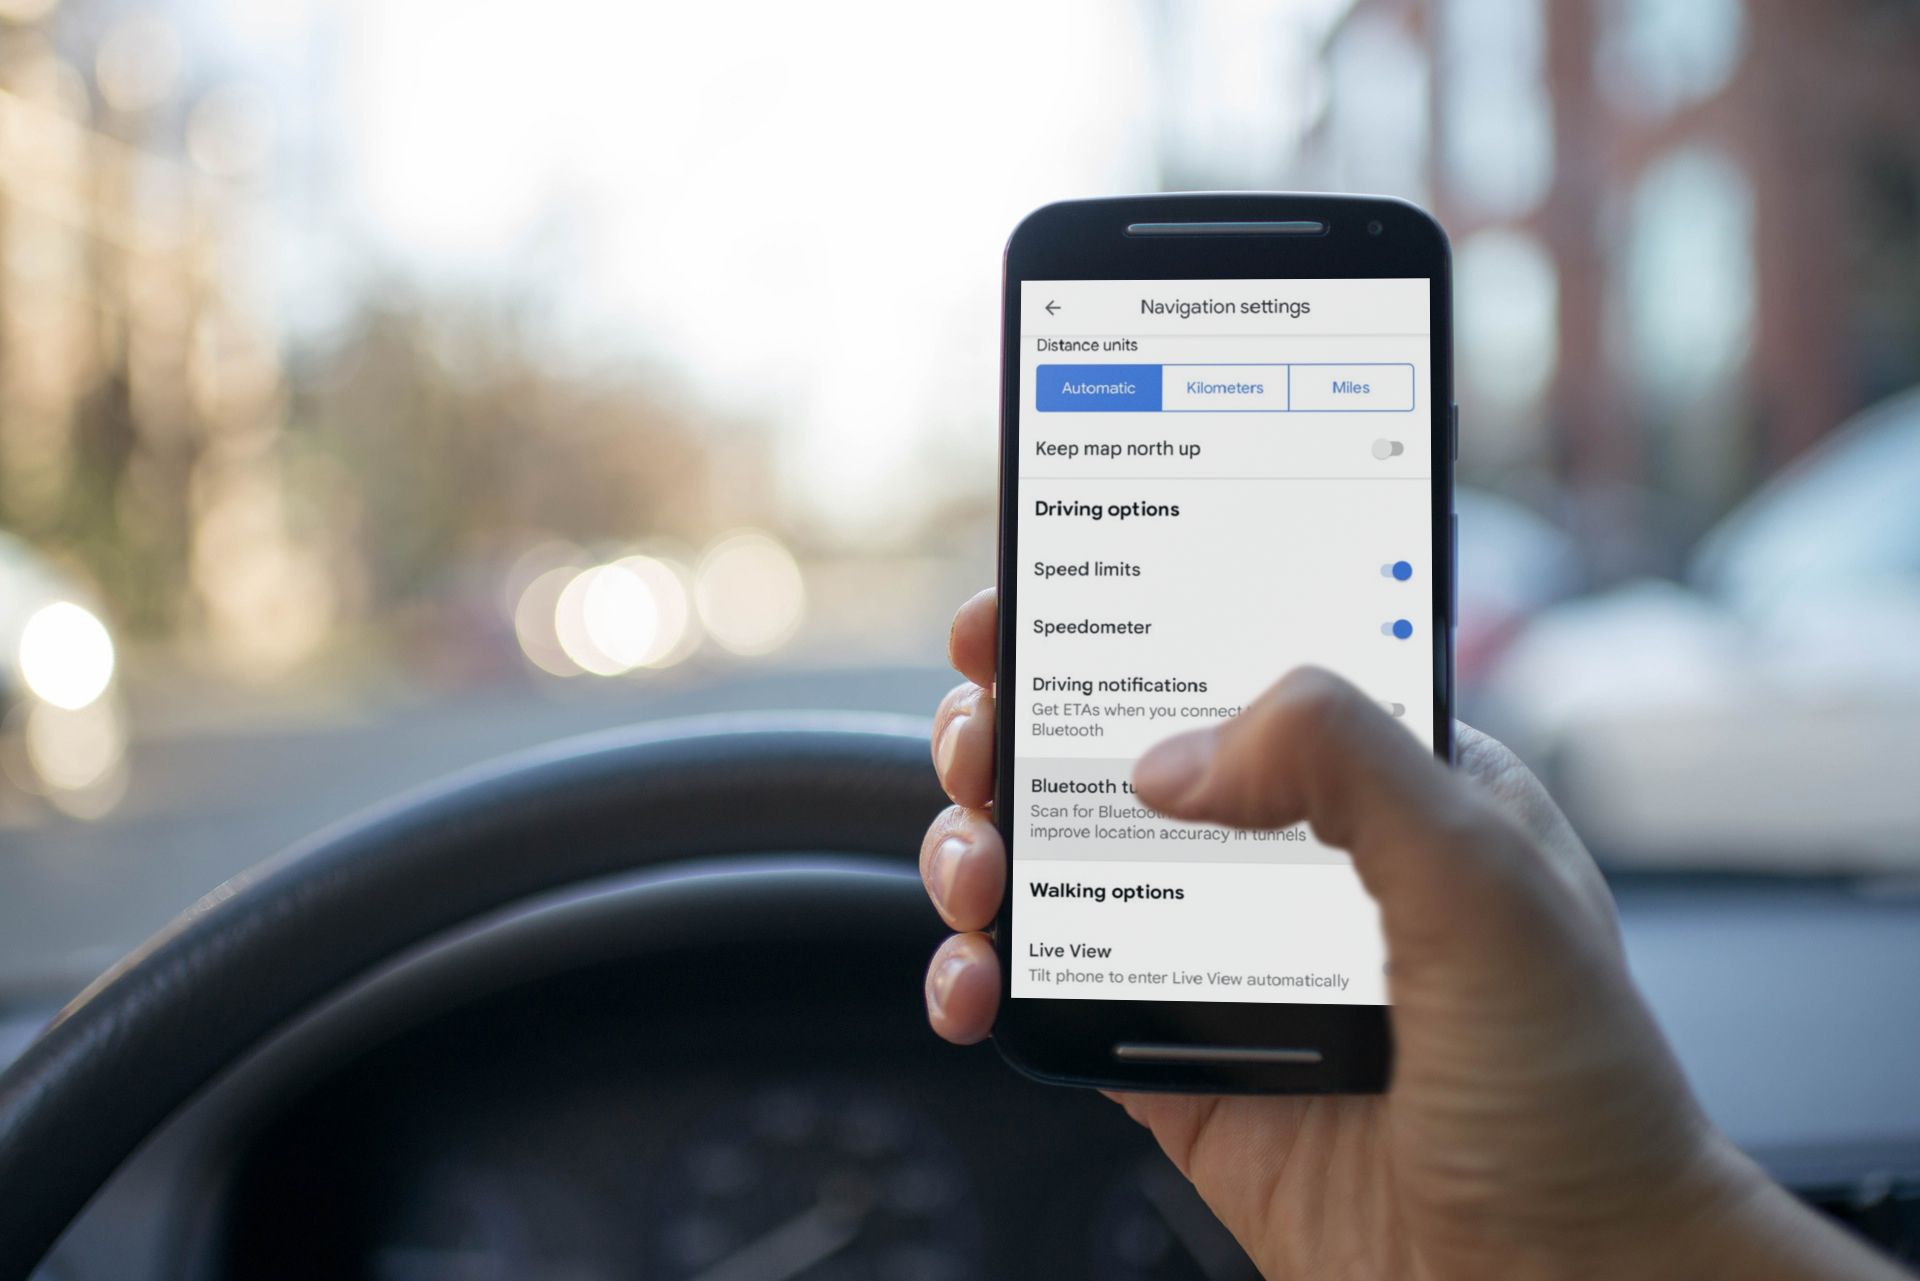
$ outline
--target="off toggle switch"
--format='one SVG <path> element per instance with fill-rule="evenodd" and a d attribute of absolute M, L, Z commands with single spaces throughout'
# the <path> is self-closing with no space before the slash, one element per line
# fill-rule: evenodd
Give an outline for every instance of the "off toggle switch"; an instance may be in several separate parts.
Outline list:
<path fill-rule="evenodd" d="M 1380 629 L 1382 634 L 1402 640 L 1410 638 L 1413 633 L 1413 625 L 1408 619 L 1397 619 L 1387 622 L 1383 622 Z"/>
<path fill-rule="evenodd" d="M 1406 711 L 1405 703 L 1390 701 L 1381 701 L 1380 706 L 1390 715 L 1397 718 L 1404 716 Z"/>
<path fill-rule="evenodd" d="M 1409 561 L 1401 560 L 1381 565 L 1380 576 L 1391 578 L 1401 582 L 1409 581 L 1413 574 L 1413 568 Z"/>
<path fill-rule="evenodd" d="M 1372 443 L 1372 454 L 1378 460 L 1383 460 L 1403 454 L 1406 448 L 1401 441 L 1379 438 Z"/>

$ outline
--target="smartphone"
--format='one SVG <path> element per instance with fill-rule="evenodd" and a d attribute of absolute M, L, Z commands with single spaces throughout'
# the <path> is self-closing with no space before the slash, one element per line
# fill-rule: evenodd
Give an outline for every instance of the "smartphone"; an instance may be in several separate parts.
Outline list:
<path fill-rule="evenodd" d="M 1036 210 L 1015 229 L 1005 253 L 995 817 L 1010 859 L 1008 890 L 994 933 L 1005 984 L 993 1041 L 1015 1068 L 1049 1082 L 1136 1089 L 1326 1093 L 1384 1090 L 1391 1066 L 1385 950 L 1376 909 L 1344 853 L 1318 844 L 1307 826 L 1257 834 L 1163 820 L 1132 801 L 1131 766 L 1155 741 L 1232 715 L 1293 666 L 1316 663 L 1350 678 L 1443 758 L 1451 758 L 1454 561 L 1450 251 L 1431 216 L 1397 199 L 1311 194 L 1181 194 L 1062 202 Z"/>

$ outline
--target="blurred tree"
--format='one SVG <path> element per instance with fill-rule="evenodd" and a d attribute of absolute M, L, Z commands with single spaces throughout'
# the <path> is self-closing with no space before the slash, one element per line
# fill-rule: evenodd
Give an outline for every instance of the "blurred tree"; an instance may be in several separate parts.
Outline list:
<path fill-rule="evenodd" d="M 751 431 L 741 424 L 718 424 L 644 375 L 597 377 L 558 372 L 510 308 L 474 303 L 438 303 L 388 296 L 366 307 L 331 350 L 296 365 L 292 437 L 325 465 L 311 470 L 331 491 L 314 495 L 337 525 L 353 529 L 353 552 L 365 569 L 366 607 L 375 611 L 432 593 L 455 569 L 550 536 L 589 545 L 663 537 L 692 541 L 705 537 L 730 516 L 726 490 L 766 491 L 765 451 L 730 451 L 723 466 L 716 448 Z"/>

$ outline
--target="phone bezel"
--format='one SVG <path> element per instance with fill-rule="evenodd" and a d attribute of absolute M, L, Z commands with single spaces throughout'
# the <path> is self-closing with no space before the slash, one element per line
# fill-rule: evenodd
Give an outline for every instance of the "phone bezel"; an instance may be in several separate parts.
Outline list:
<path fill-rule="evenodd" d="M 1452 758 L 1454 563 L 1452 500 L 1454 449 L 1450 248 L 1436 220 L 1414 205 L 1390 198 L 1292 193 L 1195 193 L 1070 201 L 1045 206 L 1025 218 L 1008 240 L 1003 281 L 1001 436 L 1000 444 L 998 689 L 1014 689 L 1018 670 L 1013 622 L 1017 612 L 1017 503 L 1020 402 L 1020 284 L 1026 280 L 1424 278 L 1431 280 L 1432 609 L 1434 645 L 1434 738 L 1439 756 Z M 1225 1003 L 1012 998 L 1012 893 L 1007 893 L 992 934 L 1001 954 L 1002 1000 L 992 1039 L 1007 1062 L 1036 1079 L 1071 1085 L 1206 1092 L 1364 1093 L 1386 1088 L 1391 1061 L 1388 1007 L 1274 1003 Z M 1310 1047 L 1320 1052 L 1320 1062 L 1129 1063 L 1116 1059 L 1113 1048 L 1122 1042 L 1217 1047 Z M 1323 222 L 1318 234 L 1127 235 L 1128 224 L 1188 222 L 1227 223 Z M 994 811 L 1011 863 L 1014 847 L 1009 771 L 996 770 Z M 1012 760 L 1012 718 L 1002 712 L 996 727 L 997 760 Z"/>

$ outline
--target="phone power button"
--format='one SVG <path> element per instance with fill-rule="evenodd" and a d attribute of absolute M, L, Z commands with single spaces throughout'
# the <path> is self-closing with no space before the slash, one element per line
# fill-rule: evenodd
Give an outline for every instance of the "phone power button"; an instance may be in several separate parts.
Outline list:
<path fill-rule="evenodd" d="M 1459 562 L 1458 539 L 1458 520 L 1457 513 L 1450 513 L 1450 550 L 1449 563 L 1451 571 L 1449 577 L 1448 620 L 1450 626 L 1457 626 Z"/>

